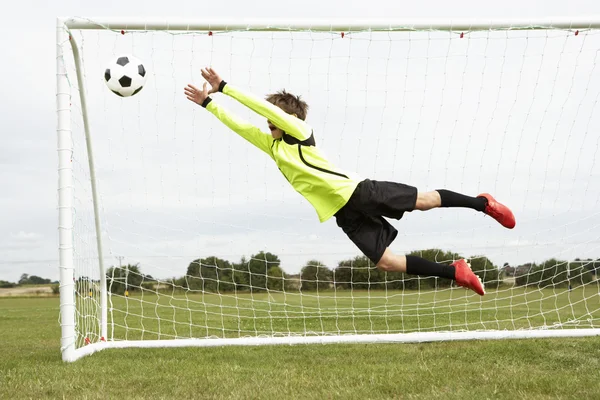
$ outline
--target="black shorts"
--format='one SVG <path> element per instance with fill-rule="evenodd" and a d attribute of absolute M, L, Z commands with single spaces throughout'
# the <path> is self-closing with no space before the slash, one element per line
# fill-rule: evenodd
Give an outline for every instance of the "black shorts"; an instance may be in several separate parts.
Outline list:
<path fill-rule="evenodd" d="M 393 241 L 396 237 L 398 232 L 384 217 L 396 219 L 401 219 L 404 213 L 415 209 L 417 197 L 417 188 L 400 183 L 366 180 L 360 182 L 347 203 L 335 215 L 337 223 L 353 242 L 373 263 L 377 264 L 381 258 L 385 250 Z"/>

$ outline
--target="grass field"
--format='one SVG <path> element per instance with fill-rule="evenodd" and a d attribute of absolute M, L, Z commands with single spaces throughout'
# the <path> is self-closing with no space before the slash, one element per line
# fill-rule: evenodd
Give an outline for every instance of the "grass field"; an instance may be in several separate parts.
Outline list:
<path fill-rule="evenodd" d="M 262 335 L 303 335 L 307 333 L 331 334 L 403 333 L 442 330 L 508 330 L 547 327 L 571 327 L 576 324 L 580 327 L 600 326 L 600 291 L 596 283 L 570 291 L 566 288 L 545 289 L 512 287 L 489 291 L 484 298 L 461 288 L 432 291 L 351 291 L 347 290 L 318 292 L 224 293 L 220 295 L 194 292 L 156 293 L 151 291 L 137 292 L 130 298 L 112 295 L 109 308 L 109 337 L 122 340 L 257 336 Z M 99 298 L 80 298 L 78 308 L 82 310 L 79 324 L 87 337 L 93 342 L 99 339 L 97 319 Z M 79 345 L 84 345 L 82 334 Z"/>
<path fill-rule="evenodd" d="M 70 364 L 62 363 L 60 355 L 60 330 L 58 320 L 58 298 L 0 298 L 0 398 L 250 398 L 364 399 L 369 398 L 446 399 L 600 399 L 600 338 L 450 342 L 446 343 L 358 345 L 313 345 L 246 347 L 106 350 Z M 320 307 L 327 312 L 315 315 L 311 296 L 276 295 L 269 300 L 263 294 L 234 299 L 211 295 L 183 296 L 173 299 L 148 295 L 113 299 L 115 338 L 124 338 L 124 326 L 143 329 L 128 331 L 129 340 L 145 334 L 145 339 L 154 339 L 160 331 L 163 337 L 213 334 L 229 336 L 255 332 L 311 330 L 367 331 L 383 329 L 406 331 L 450 323 L 460 329 L 480 329 L 482 320 L 491 329 L 571 320 L 574 316 L 598 324 L 600 302 L 596 290 L 578 291 L 552 290 L 538 292 L 512 291 L 513 300 L 508 299 L 508 290 L 490 294 L 481 303 L 478 297 L 466 297 L 466 292 L 446 291 L 434 295 L 379 296 L 373 292 L 370 300 L 359 293 L 347 298 L 340 296 L 319 299 Z M 158 327 L 157 316 L 166 321 Z"/>

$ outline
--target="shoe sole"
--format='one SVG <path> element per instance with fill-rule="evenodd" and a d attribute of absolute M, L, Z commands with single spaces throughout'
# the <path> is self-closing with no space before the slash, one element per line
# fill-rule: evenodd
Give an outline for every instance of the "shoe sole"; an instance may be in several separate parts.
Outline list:
<path fill-rule="evenodd" d="M 483 291 L 483 295 L 482 296 L 486 294 L 485 287 L 484 283 L 478 275 L 474 274 L 479 281 L 481 285 Z M 468 267 L 471 271 L 472 272 L 471 264 L 467 262 L 468 263 L 466 263 Z M 472 289 L 468 288 L 469 290 L 473 290 L 477 295 L 478 293 L 476 292 Z"/>

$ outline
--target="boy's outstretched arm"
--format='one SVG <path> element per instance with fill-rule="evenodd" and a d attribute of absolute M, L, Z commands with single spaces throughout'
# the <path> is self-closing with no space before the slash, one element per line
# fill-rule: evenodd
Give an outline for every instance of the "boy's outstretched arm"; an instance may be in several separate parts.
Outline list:
<path fill-rule="evenodd" d="M 260 115 L 268 119 L 275 126 L 290 135 L 300 140 L 306 140 L 312 135 L 312 128 L 302 120 L 293 115 L 288 114 L 280 108 L 263 99 L 257 97 L 225 82 L 212 68 L 206 68 L 202 70 L 202 75 L 212 86 L 212 90 L 222 92 L 230 96 Z"/>
<path fill-rule="evenodd" d="M 218 118 L 225 125 L 251 143 L 272 157 L 271 149 L 272 141 L 273 140 L 270 134 L 262 132 L 259 128 L 244 120 L 236 116 L 212 100 L 208 95 L 217 91 L 214 86 L 209 92 L 206 81 L 201 89 L 189 84 L 184 90 L 186 97 L 191 101 L 205 108 Z"/>

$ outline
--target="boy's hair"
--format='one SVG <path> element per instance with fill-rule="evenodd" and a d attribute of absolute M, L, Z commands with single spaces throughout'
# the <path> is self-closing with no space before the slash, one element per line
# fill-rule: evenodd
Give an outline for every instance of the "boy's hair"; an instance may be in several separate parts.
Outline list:
<path fill-rule="evenodd" d="M 305 120 L 309 106 L 305 101 L 301 100 L 301 96 L 296 96 L 292 94 L 287 92 L 284 89 L 280 91 L 266 96 L 266 100 L 271 103 L 277 106 L 289 114 L 296 114 L 297 117 L 302 120 Z"/>

